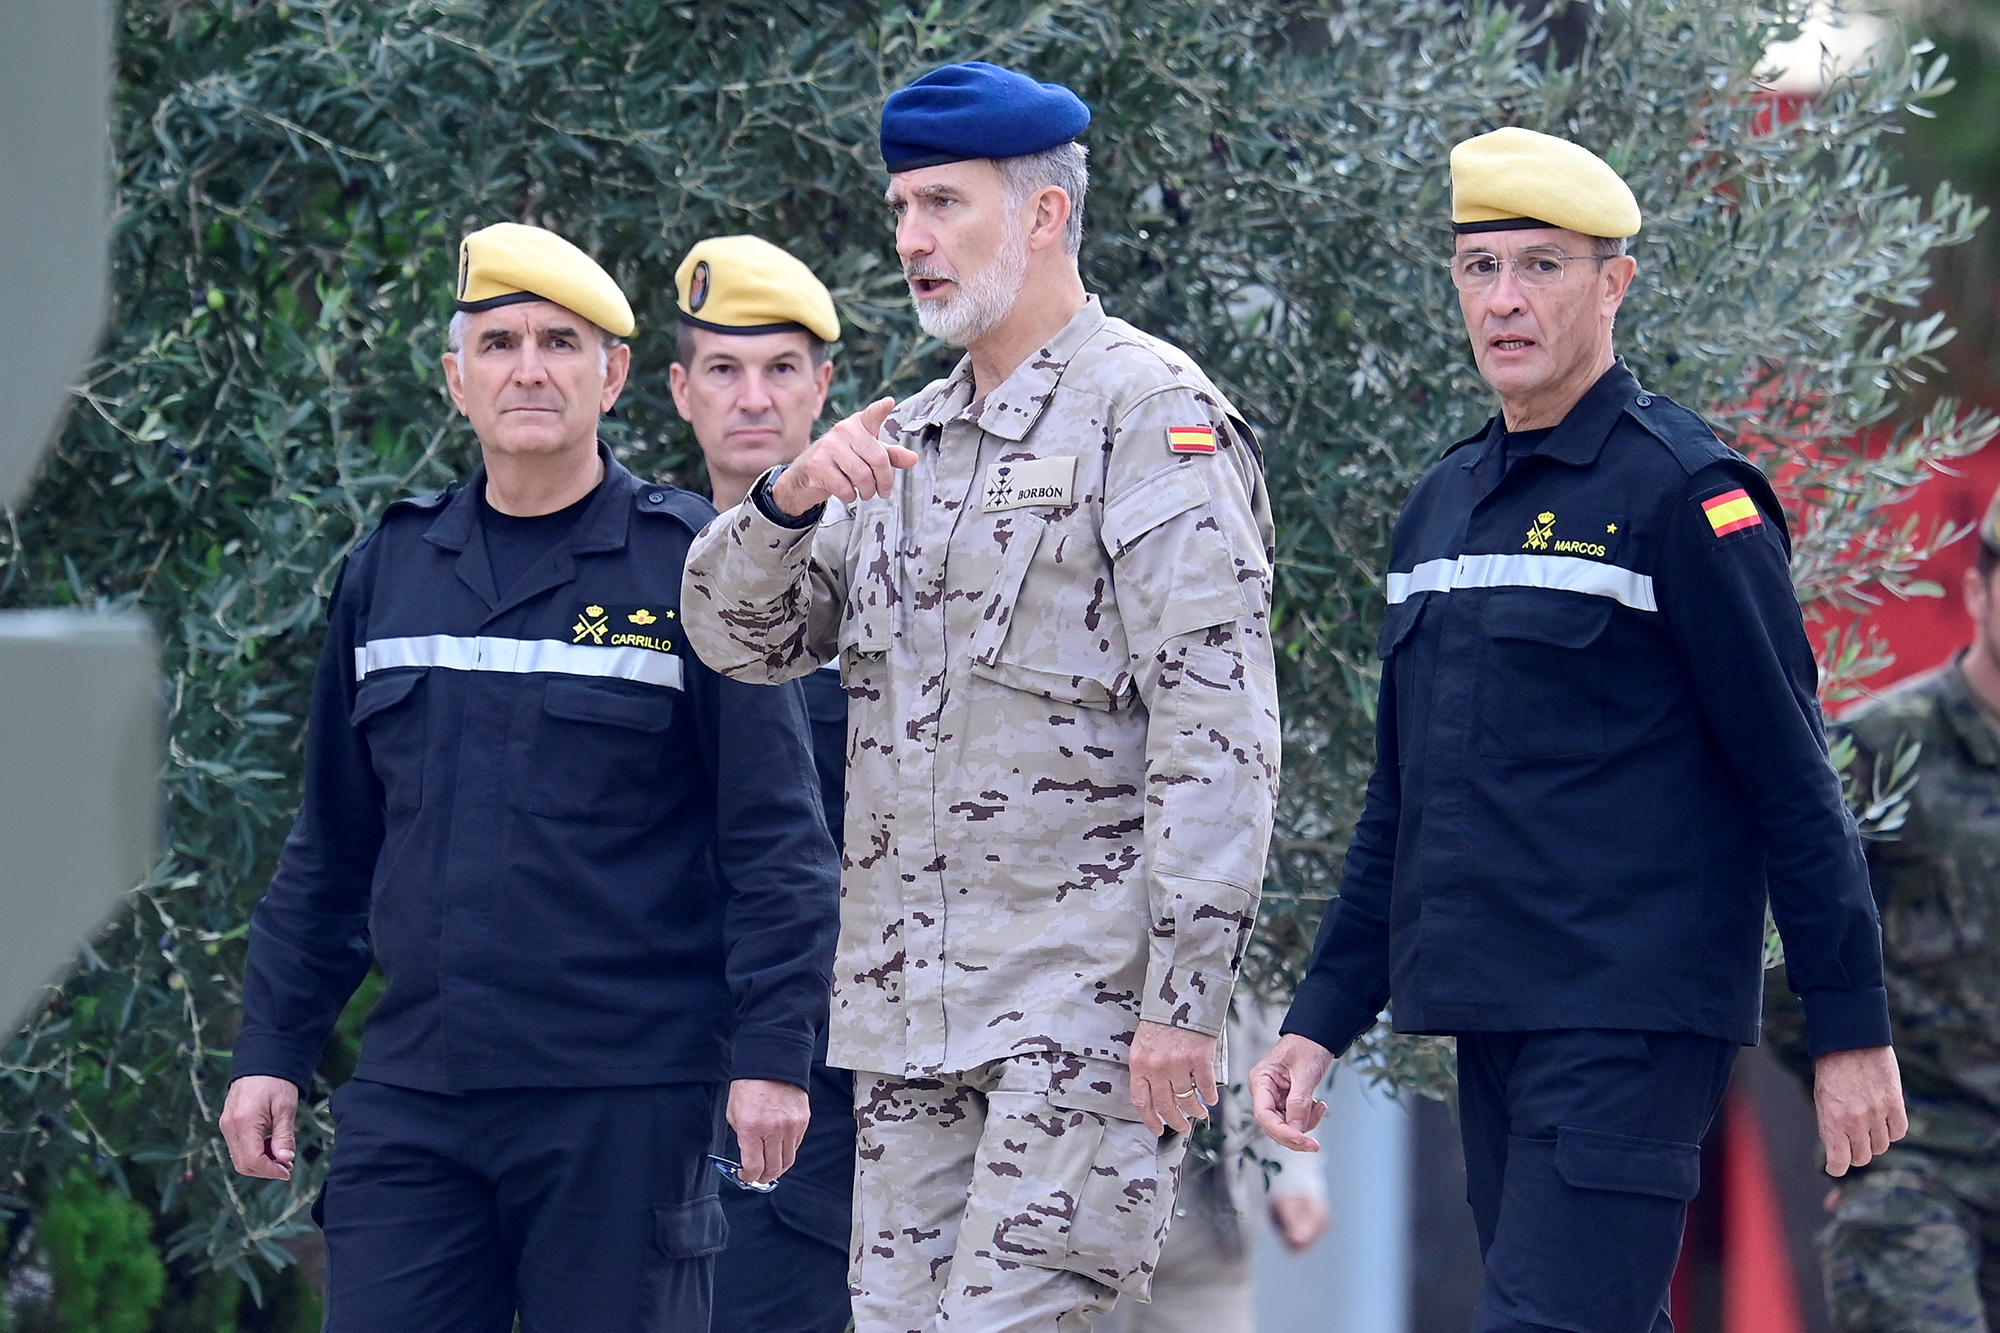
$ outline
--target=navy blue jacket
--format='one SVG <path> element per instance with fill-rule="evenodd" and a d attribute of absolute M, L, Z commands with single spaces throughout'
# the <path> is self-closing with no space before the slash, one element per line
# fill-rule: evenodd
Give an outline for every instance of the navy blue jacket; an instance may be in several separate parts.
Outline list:
<path fill-rule="evenodd" d="M 326 1034 L 377 957 L 387 984 L 367 1023 L 356 1077 L 428 1091 L 764 1078 L 806 1086 L 815 1036 L 826 1020 L 839 867 L 823 818 L 801 690 L 736 684 L 703 667 L 679 634 L 678 601 L 684 554 L 713 509 L 698 496 L 636 479 L 605 453 L 607 476 L 571 532 L 503 598 L 495 589 L 476 510 L 484 469 L 464 488 L 394 505 L 348 560 L 331 603 L 326 647 L 315 685 L 302 806 L 267 895 L 253 918 L 233 1077 L 265 1073 L 307 1086 Z"/>
<path fill-rule="evenodd" d="M 1767 896 L 1785 945 L 1789 982 L 1806 1004 L 1815 1053 L 1889 1044 L 1879 928 L 1856 829 L 1827 758 L 1812 655 L 1789 579 L 1786 524 L 1765 477 L 1686 410 L 1643 389 L 1619 361 L 1531 454 L 1506 467 L 1499 420 L 1454 447 L 1417 485 L 1394 531 L 1377 721 L 1378 758 L 1339 888 L 1284 1028 L 1341 1051 L 1390 1000 L 1397 1030 L 1424 1033 L 1600 1028 L 1693 1032 L 1748 1044 L 1759 1039 L 1763 926 Z"/>

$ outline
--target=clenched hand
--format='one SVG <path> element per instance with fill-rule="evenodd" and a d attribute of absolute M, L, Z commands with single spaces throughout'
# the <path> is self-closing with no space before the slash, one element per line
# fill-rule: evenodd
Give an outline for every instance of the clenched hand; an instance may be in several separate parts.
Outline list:
<path fill-rule="evenodd" d="M 1826 1172 L 1840 1178 L 1852 1167 L 1863 1166 L 1907 1133 L 1908 1123 L 1894 1050 L 1887 1046 L 1829 1053 L 1815 1059 L 1814 1099 L 1819 1131 L 1826 1153 Z"/>
<path fill-rule="evenodd" d="M 811 1116 L 807 1091 L 790 1083 L 757 1079 L 737 1079 L 731 1082 L 725 1117 L 738 1136 L 742 1180 L 755 1184 L 774 1182 L 792 1166 Z"/>
<path fill-rule="evenodd" d="M 240 1174 L 271 1179 L 289 1179 L 295 1158 L 295 1122 L 300 1089 L 287 1079 L 252 1074 L 231 1082 L 219 1123 L 234 1166 Z"/>
<path fill-rule="evenodd" d="M 1299 1034 L 1285 1034 L 1249 1074 L 1249 1089 L 1257 1125 L 1275 1142 L 1297 1151 L 1318 1152 L 1319 1144 L 1308 1135 L 1326 1113 L 1327 1105 L 1313 1096 L 1334 1060 L 1334 1052 Z"/>

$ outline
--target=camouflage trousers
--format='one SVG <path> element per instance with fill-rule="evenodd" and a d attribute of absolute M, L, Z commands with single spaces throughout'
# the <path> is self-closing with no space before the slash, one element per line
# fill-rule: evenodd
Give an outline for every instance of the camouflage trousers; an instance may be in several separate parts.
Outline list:
<path fill-rule="evenodd" d="M 1821 1236 L 1824 1279 L 1832 1324 L 1841 1333 L 2000 1333 L 2000 1165 L 1953 1160 L 1895 1147 L 1840 1186 L 1836 1217 Z"/>
<path fill-rule="evenodd" d="M 856 1073 L 857 1165 L 850 1278 L 857 1333 L 1088 1333 L 1094 1315 L 1110 1310 L 1120 1292 L 1144 1300 L 1171 1215 L 1185 1139 L 1176 1133 L 1157 1138 L 1134 1118 L 1125 1066 L 1067 1055 L 1040 1053 L 994 1061 L 965 1072 L 926 1079 Z"/>

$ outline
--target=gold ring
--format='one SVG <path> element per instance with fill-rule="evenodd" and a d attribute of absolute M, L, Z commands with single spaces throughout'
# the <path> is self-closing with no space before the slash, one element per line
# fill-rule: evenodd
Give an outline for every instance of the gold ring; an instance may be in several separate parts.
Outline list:
<path fill-rule="evenodd" d="M 1174 1094 L 1177 1099 L 1198 1096 L 1198 1089 L 1190 1087 L 1190 1089 L 1180 1092 Z"/>

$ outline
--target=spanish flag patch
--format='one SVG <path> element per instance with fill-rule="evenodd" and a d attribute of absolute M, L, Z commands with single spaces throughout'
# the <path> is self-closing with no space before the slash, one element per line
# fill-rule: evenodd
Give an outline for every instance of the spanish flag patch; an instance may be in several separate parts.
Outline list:
<path fill-rule="evenodd" d="M 1216 449 L 1214 428 L 1209 426 L 1178 426 L 1168 428 L 1168 443 L 1172 452 L 1212 454 Z"/>
<path fill-rule="evenodd" d="M 1763 518 L 1755 503 L 1744 489 L 1738 488 L 1713 497 L 1702 502 L 1702 508 L 1716 536 L 1721 537 L 1762 524 Z"/>

